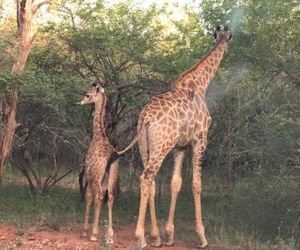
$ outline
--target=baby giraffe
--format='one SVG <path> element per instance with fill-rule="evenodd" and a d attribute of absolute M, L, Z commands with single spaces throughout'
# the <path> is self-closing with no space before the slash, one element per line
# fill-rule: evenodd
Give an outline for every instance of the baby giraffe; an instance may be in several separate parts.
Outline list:
<path fill-rule="evenodd" d="M 94 220 L 90 240 L 95 241 L 97 240 L 99 227 L 98 224 L 101 207 L 105 198 L 106 192 L 108 193 L 108 222 L 107 243 L 113 244 L 112 213 L 112 208 L 117 187 L 119 166 L 117 161 L 112 162 L 111 158 L 114 148 L 110 143 L 105 131 L 104 120 L 105 109 L 107 97 L 102 86 L 98 83 L 94 83 L 91 87 L 89 87 L 84 97 L 80 102 L 81 105 L 88 104 L 94 104 L 95 108 L 93 120 L 93 133 L 92 140 L 87 153 L 85 161 L 85 172 L 87 180 L 86 199 L 86 203 L 85 218 L 83 228 L 82 237 L 88 237 L 90 208 L 93 200 L 94 204 Z"/>

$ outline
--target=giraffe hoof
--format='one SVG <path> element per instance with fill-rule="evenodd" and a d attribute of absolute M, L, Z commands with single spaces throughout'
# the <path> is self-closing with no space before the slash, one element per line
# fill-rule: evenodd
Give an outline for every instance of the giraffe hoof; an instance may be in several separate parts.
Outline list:
<path fill-rule="evenodd" d="M 165 244 L 164 242 L 164 245 L 170 247 L 174 245 L 174 240 L 173 236 L 167 236 L 169 235 L 166 236 L 167 240 Z"/>
<path fill-rule="evenodd" d="M 144 242 L 139 242 L 137 245 L 138 249 L 143 249 L 147 247 L 147 245 L 146 241 L 142 241 Z"/>
<path fill-rule="evenodd" d="M 161 247 L 162 245 L 160 237 L 154 240 L 150 243 L 151 247 Z"/>
<path fill-rule="evenodd" d="M 107 240 L 106 238 L 106 243 L 110 245 L 112 245 L 114 243 L 112 238 L 108 238 Z"/>
<path fill-rule="evenodd" d="M 169 241 L 163 244 L 166 245 L 164 246 L 170 247 L 174 246 L 174 242 L 173 241 Z"/>
<path fill-rule="evenodd" d="M 80 236 L 82 238 L 88 238 L 88 233 L 86 232 L 82 232 Z"/>
<path fill-rule="evenodd" d="M 96 236 L 95 235 L 91 235 L 89 239 L 90 239 L 90 241 L 94 242 L 98 240 Z"/>
<path fill-rule="evenodd" d="M 207 249 L 208 248 L 208 244 L 206 243 L 207 244 L 203 244 L 199 246 L 196 247 L 199 249 Z"/>

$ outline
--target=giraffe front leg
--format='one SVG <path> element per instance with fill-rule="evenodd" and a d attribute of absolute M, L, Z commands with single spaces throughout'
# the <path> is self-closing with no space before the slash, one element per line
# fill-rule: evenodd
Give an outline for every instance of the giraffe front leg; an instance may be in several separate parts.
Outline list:
<path fill-rule="evenodd" d="M 94 192 L 94 219 L 92 231 L 90 238 L 91 241 L 97 241 L 99 232 L 99 217 L 101 208 L 103 203 L 104 195 L 102 192 L 101 183 L 97 183 Z"/>
<path fill-rule="evenodd" d="M 161 242 L 160 234 L 159 229 L 157 223 L 155 207 L 155 198 L 156 190 L 155 185 L 156 187 L 155 180 L 153 180 L 151 187 L 149 199 L 150 212 L 151 222 L 151 236 L 153 240 L 151 244 L 151 246 L 155 247 L 159 247 L 162 245 Z"/>
<path fill-rule="evenodd" d="M 168 220 L 165 227 L 167 241 L 166 244 L 168 246 L 172 246 L 174 243 L 174 219 L 176 204 L 178 194 L 181 188 L 182 182 L 181 172 L 182 168 L 182 164 L 184 156 L 185 151 L 180 151 L 175 149 L 174 154 L 174 168 L 171 183 L 171 202 L 169 212 Z"/>
<path fill-rule="evenodd" d="M 200 163 L 200 161 L 205 150 L 206 146 L 206 140 L 202 140 L 199 144 L 194 146 L 193 149 L 193 176 L 192 187 L 194 199 L 195 210 L 196 232 L 201 242 L 200 248 L 204 248 L 207 247 L 208 243 L 205 236 L 205 231 L 204 226 L 202 220 L 202 213 L 201 200 L 202 182 L 201 177 L 202 171 Z"/>
<path fill-rule="evenodd" d="M 88 183 L 86 190 L 85 199 L 86 197 L 86 202 L 85 217 L 84 221 L 83 230 L 81 236 L 82 237 L 88 237 L 89 223 L 89 219 L 90 209 L 92 201 L 92 195 L 91 186 L 90 188 L 91 184 L 92 183 Z"/>

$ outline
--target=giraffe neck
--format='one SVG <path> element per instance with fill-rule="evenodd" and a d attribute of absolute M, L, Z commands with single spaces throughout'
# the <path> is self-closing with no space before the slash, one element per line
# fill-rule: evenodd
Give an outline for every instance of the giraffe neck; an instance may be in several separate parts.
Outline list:
<path fill-rule="evenodd" d="M 211 81 L 215 75 L 218 68 L 226 50 L 228 46 L 226 42 L 222 40 L 222 41 L 217 44 L 204 58 L 200 59 L 196 65 L 182 74 L 176 82 L 174 88 L 175 91 L 179 90 L 184 91 L 192 92 L 196 94 L 205 95 L 208 86 Z"/>
<path fill-rule="evenodd" d="M 96 102 L 95 103 L 95 108 L 93 122 L 93 140 L 99 138 L 107 137 L 106 136 L 106 135 L 104 123 L 104 119 L 106 102 L 106 96 L 104 95 L 105 96 Z"/>

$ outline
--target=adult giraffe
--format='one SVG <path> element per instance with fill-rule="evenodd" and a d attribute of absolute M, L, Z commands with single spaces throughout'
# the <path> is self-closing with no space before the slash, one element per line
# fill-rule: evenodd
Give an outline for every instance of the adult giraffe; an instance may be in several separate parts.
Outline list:
<path fill-rule="evenodd" d="M 211 121 L 211 117 L 208 110 L 205 99 L 206 90 L 217 70 L 224 55 L 227 51 L 232 36 L 226 25 L 223 30 L 218 26 L 215 31 L 214 35 L 215 39 L 215 45 L 207 55 L 203 58 L 193 67 L 182 74 L 176 82 L 172 90 L 161 95 L 152 97 L 148 104 L 144 107 L 139 117 L 137 134 L 127 148 L 118 152 L 119 155 L 124 153 L 138 141 L 141 155 L 144 166 L 144 170 L 140 178 L 140 186 L 141 192 L 139 214 L 135 233 L 140 247 L 144 248 L 147 244 L 144 237 L 145 217 L 148 200 L 149 200 L 152 229 L 151 227 L 151 235 L 154 240 L 152 245 L 157 247 L 161 245 L 161 240 L 155 212 L 155 177 L 164 159 L 169 152 L 174 148 L 174 169 L 171 184 L 171 202 L 169 212 L 168 220 L 165 227 L 167 239 L 166 244 L 171 246 L 174 242 L 174 218 L 176 202 L 182 183 L 181 171 L 185 150 L 188 145 L 191 145 L 193 154 L 192 160 L 193 172 L 192 188 L 193 192 L 195 209 L 196 231 L 201 241 L 202 249 L 208 245 L 202 220 L 201 201 L 201 191 L 202 187 L 201 178 L 201 167 L 200 163 L 207 145 L 207 137 L 208 131 Z"/>

